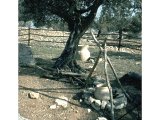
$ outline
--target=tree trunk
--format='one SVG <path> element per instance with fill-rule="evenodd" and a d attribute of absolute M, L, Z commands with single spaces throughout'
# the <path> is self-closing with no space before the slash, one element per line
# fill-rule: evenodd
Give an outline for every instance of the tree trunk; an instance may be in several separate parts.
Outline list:
<path fill-rule="evenodd" d="M 68 69 L 68 67 L 71 71 L 75 72 L 79 72 L 84 70 L 82 69 L 81 68 L 78 64 L 77 64 L 75 56 L 76 54 L 76 50 L 77 50 L 80 39 L 83 35 L 85 33 L 86 29 L 82 30 L 79 30 L 82 28 L 78 26 L 78 23 L 75 23 L 74 28 L 71 32 L 68 40 L 64 49 L 62 53 L 55 63 L 54 66 L 54 68 L 63 69 Z"/>
<path fill-rule="evenodd" d="M 72 9 L 70 9 L 70 14 L 64 14 L 63 18 L 65 19 L 68 24 L 69 29 L 70 31 L 70 35 L 67 42 L 65 47 L 62 53 L 55 63 L 54 66 L 54 68 L 59 69 L 64 69 L 69 68 L 71 71 L 76 72 L 84 72 L 84 71 L 77 63 L 75 59 L 76 51 L 77 50 L 80 39 L 89 27 L 90 25 L 93 21 L 96 15 L 96 14 L 98 7 L 104 2 L 101 0 L 95 0 L 91 6 L 86 9 L 82 10 L 77 10 L 76 7 Z M 85 16 L 81 15 L 87 12 L 89 12 L 89 14 Z"/>

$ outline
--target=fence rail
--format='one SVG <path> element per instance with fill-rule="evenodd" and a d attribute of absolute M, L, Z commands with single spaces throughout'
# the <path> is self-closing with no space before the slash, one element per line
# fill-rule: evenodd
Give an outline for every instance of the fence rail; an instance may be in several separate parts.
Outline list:
<path fill-rule="evenodd" d="M 33 28 L 19 27 L 18 31 L 19 41 L 27 41 L 28 46 L 30 46 L 31 42 L 31 41 L 42 42 L 54 42 L 54 39 L 60 39 L 58 38 L 64 39 L 63 42 L 59 42 L 64 44 L 69 36 L 69 32 L 67 31 L 61 31 L 50 29 Z M 114 46 L 115 44 L 118 45 L 118 39 L 117 41 L 118 35 L 118 33 L 112 33 L 107 34 L 103 34 L 99 35 L 102 37 L 97 38 L 101 41 L 105 39 L 108 39 L 106 40 L 110 43 L 108 45 Z M 124 46 L 132 42 L 134 44 L 141 49 L 141 40 L 137 40 L 133 41 L 132 39 L 132 41 L 127 39 L 125 39 L 125 43 L 122 43 L 123 45 Z M 82 39 L 93 40 L 93 39 L 89 32 L 87 32 L 83 35 Z M 126 34 L 123 34 L 123 36 L 126 36 Z M 59 41 L 57 41 L 58 44 Z M 122 41 L 124 40 L 123 38 Z M 95 35 L 97 35 L 96 33 Z"/>

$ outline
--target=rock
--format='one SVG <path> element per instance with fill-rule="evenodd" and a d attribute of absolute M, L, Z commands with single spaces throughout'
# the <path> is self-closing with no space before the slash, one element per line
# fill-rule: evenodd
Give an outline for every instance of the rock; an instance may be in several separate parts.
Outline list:
<path fill-rule="evenodd" d="M 127 103 L 127 99 L 124 94 L 121 94 L 117 96 L 113 101 L 115 108 L 116 109 L 121 109 L 125 107 L 126 107 Z"/>
<path fill-rule="evenodd" d="M 53 105 L 52 106 L 51 104 L 50 109 L 56 109 L 57 107 L 57 105 L 55 104 Z"/>
<path fill-rule="evenodd" d="M 95 63 L 94 59 L 89 59 L 89 62 L 94 64 Z"/>
<path fill-rule="evenodd" d="M 25 44 L 20 43 L 18 44 L 19 46 L 19 55 L 18 53 L 19 61 L 19 66 L 34 66 L 36 63 L 34 57 L 33 59 L 33 54 L 31 48 L 32 47 L 30 47 Z"/>
<path fill-rule="evenodd" d="M 58 106 L 63 106 L 61 107 L 66 108 L 68 104 L 68 98 L 66 97 L 60 97 L 60 99 L 55 99 L 55 101 Z"/>
<path fill-rule="evenodd" d="M 39 97 L 39 93 L 31 92 L 30 94 L 29 92 L 29 97 L 33 99 L 38 99 Z"/>
<path fill-rule="evenodd" d="M 108 120 L 104 117 L 99 117 L 95 120 Z"/>
<path fill-rule="evenodd" d="M 102 101 L 101 105 L 101 109 L 105 109 L 106 106 L 108 102 L 106 101 Z"/>
<path fill-rule="evenodd" d="M 88 99 L 88 101 L 91 105 L 96 99 L 94 99 L 94 98 L 90 96 Z"/>
<path fill-rule="evenodd" d="M 101 101 L 99 100 L 94 100 L 95 105 L 97 106 L 101 106 Z"/>
<path fill-rule="evenodd" d="M 92 107 L 98 111 L 100 110 L 101 102 L 100 100 L 95 100 L 91 105 Z"/>
<path fill-rule="evenodd" d="M 75 113 L 78 113 L 78 110 L 75 110 Z"/>
<path fill-rule="evenodd" d="M 91 111 L 91 109 L 87 109 L 88 113 L 92 112 Z"/>
<path fill-rule="evenodd" d="M 80 99 L 79 102 L 82 102 L 84 100 Z"/>
<path fill-rule="evenodd" d="M 104 60 L 101 58 L 100 57 L 98 62 L 102 62 Z"/>
<path fill-rule="evenodd" d="M 101 87 L 105 84 L 102 83 L 100 83 L 95 86 L 97 87 Z"/>
<path fill-rule="evenodd" d="M 101 100 L 110 100 L 109 89 L 107 86 L 102 86 L 100 87 L 96 87 L 96 89 L 94 93 L 95 98 Z"/>

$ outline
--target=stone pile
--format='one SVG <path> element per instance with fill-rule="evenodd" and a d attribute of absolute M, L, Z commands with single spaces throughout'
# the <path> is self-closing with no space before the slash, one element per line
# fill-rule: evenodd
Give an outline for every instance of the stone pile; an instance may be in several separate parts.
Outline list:
<path fill-rule="evenodd" d="M 105 84 L 105 80 L 101 79 L 98 78 L 98 79 L 93 82 L 95 83 L 93 83 L 95 87 L 88 88 L 85 90 L 83 90 L 82 97 L 82 101 L 87 104 L 91 106 L 96 110 L 98 111 L 106 109 L 109 109 L 110 111 L 111 107 L 109 91 L 108 87 Z M 114 97 L 113 99 L 114 109 L 121 109 L 125 107 L 126 107 L 127 103 L 127 99 L 123 93 L 119 90 L 117 89 L 113 89 L 113 97 Z"/>

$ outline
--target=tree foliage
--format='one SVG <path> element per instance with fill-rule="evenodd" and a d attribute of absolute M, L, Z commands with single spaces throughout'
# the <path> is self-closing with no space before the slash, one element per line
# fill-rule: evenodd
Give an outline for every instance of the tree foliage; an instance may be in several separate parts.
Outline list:
<path fill-rule="evenodd" d="M 99 25 L 100 23 L 101 28 L 106 30 L 107 31 L 117 31 L 121 30 L 127 32 L 135 32 L 133 33 L 141 32 L 141 15 L 142 11 L 141 4 L 141 0 L 111 0 L 104 6 L 103 6 L 102 10 L 102 14 L 98 22 Z M 106 28 L 105 28 L 101 26 L 106 26 Z"/>

